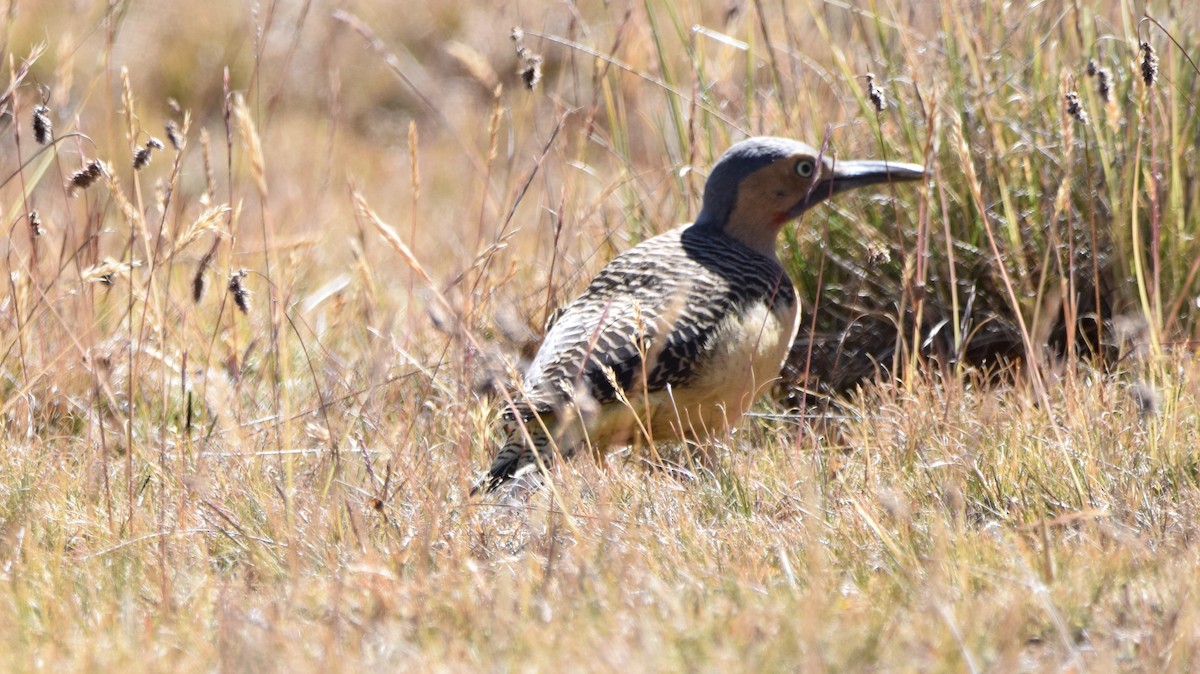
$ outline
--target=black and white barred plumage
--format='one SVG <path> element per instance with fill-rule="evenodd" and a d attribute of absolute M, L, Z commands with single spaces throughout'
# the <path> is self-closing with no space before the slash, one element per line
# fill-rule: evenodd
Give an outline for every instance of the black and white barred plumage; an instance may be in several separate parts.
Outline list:
<path fill-rule="evenodd" d="M 543 425 L 550 431 L 560 452 L 569 458 L 584 441 L 600 447 L 631 441 L 638 430 L 632 419 L 605 419 L 638 410 L 655 432 L 667 437 L 718 430 L 710 428 L 670 428 L 656 422 L 662 416 L 679 416 L 666 424 L 690 426 L 710 421 L 693 409 L 691 387 L 716 378 L 745 380 L 734 402 L 743 409 L 766 381 L 757 381 L 747 363 L 733 363 L 719 354 L 733 331 L 743 330 L 735 318 L 754 313 L 762 337 L 752 351 L 764 350 L 773 378 L 795 333 L 796 296 L 792 283 L 777 261 L 751 249 L 721 231 L 698 224 L 679 228 L 648 240 L 612 260 L 553 323 L 525 377 L 523 396 L 505 414 L 506 441 L 491 465 L 484 486 L 489 489 L 518 474 L 537 468 L 538 462 L 529 440 L 540 450 L 551 444 Z M 713 368 L 741 366 L 741 372 L 713 373 Z M 541 452 L 542 463 L 549 464 L 552 454 Z M 740 410 L 727 410 L 730 418 L 740 417 Z M 675 408 L 692 412 L 686 420 Z"/>
<path fill-rule="evenodd" d="M 784 138 L 751 138 L 733 145 L 713 168 L 706 183 L 703 207 L 695 222 L 650 239 L 620 255 L 595 276 L 580 296 L 558 313 L 524 378 L 523 388 L 504 412 L 504 441 L 485 476 L 472 491 L 492 490 L 506 481 L 550 464 L 554 456 L 570 457 L 581 447 L 605 448 L 642 439 L 697 438 L 729 429 L 778 374 L 799 323 L 797 296 L 773 249 L 780 229 L 816 203 L 847 189 L 894 180 L 916 180 L 925 174 L 921 166 L 873 161 L 835 163 L 808 145 Z"/>

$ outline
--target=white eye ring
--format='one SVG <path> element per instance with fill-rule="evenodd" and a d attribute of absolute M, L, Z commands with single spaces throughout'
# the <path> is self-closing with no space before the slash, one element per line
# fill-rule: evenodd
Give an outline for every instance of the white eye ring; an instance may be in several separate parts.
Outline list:
<path fill-rule="evenodd" d="M 794 169 L 797 175 L 803 178 L 810 178 L 814 175 L 815 169 L 814 162 L 808 159 L 800 159 L 795 165 Z"/>

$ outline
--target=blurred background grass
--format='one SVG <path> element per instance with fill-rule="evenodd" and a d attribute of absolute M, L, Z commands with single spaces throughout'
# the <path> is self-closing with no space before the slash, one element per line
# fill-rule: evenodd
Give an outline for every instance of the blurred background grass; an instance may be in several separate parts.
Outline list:
<path fill-rule="evenodd" d="M 10 2 L 1 5 L 0 200 L 8 227 L 0 304 L 5 452 L 0 464 L 0 632 L 11 635 L 7 667 L 191 669 L 544 668 L 583 663 L 596 669 L 995 668 L 1174 666 L 1195 661 L 1197 613 L 1186 604 L 1197 570 L 1194 545 L 1197 247 L 1197 13 L 1178 4 L 1098 0 L 1067 5 L 958 2 L 427 3 L 403 8 L 387 2 L 162 3 Z M 619 460 L 564 470 L 566 500 L 512 512 L 464 503 L 465 486 L 493 449 L 491 392 L 513 384 L 548 315 L 617 252 L 696 215 L 706 171 L 730 143 L 750 134 L 791 135 L 844 157 L 924 161 L 933 174 L 926 187 L 843 197 L 791 228 L 780 251 L 800 290 L 806 314 L 779 396 L 733 437 L 714 475 L 686 484 Z M 72 175 L 91 160 L 106 162 L 105 176 L 83 189 Z M 138 171 L 132 154 L 154 136 L 167 145 Z M 38 145 L 31 122 L 42 105 L 55 142 Z M 1143 80 L 1144 40 L 1159 59 L 1153 85 Z M 168 119 L 184 130 L 182 152 L 166 141 Z M 817 416 L 779 413 L 818 406 Z"/>

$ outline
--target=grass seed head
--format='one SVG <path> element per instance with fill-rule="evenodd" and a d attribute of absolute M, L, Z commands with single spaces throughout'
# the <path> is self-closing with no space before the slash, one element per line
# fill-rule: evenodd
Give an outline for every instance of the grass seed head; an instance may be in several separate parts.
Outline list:
<path fill-rule="evenodd" d="M 136 170 L 140 170 L 150 163 L 151 159 L 151 153 L 152 149 L 148 146 L 137 149 L 133 156 L 133 168 Z"/>
<path fill-rule="evenodd" d="M 1112 72 L 1106 68 L 1100 68 L 1097 72 L 1097 90 L 1104 102 L 1108 103 L 1112 101 Z"/>
<path fill-rule="evenodd" d="M 241 269 L 232 274 L 229 281 L 228 288 L 233 297 L 234 303 L 243 314 L 248 314 L 249 310 L 249 305 L 251 292 L 244 287 L 243 280 L 248 274 L 247 270 Z"/>
<path fill-rule="evenodd" d="M 108 256 L 100 263 L 92 265 L 81 272 L 81 280 L 86 283 L 98 283 L 105 286 L 112 286 L 115 280 L 119 278 L 129 278 L 131 273 L 134 268 L 141 266 L 141 262 L 121 262 Z"/>
<path fill-rule="evenodd" d="M 102 163 L 98 160 L 91 160 L 81 169 L 71 175 L 70 182 L 75 188 L 82 189 L 86 189 L 93 185 L 103 174 L 104 169 Z"/>
<path fill-rule="evenodd" d="M 1142 54 L 1142 60 L 1141 65 L 1142 77 L 1147 87 L 1153 86 L 1157 80 L 1159 69 L 1159 59 L 1153 46 L 1148 42 L 1142 42 L 1140 46 Z"/>
<path fill-rule="evenodd" d="M 528 90 L 533 90 L 538 84 L 542 77 L 542 71 L 543 57 L 529 49 L 525 44 L 523 30 L 518 27 L 513 27 L 511 37 L 515 44 L 516 51 L 520 64 L 518 71 L 523 83 Z"/>
<path fill-rule="evenodd" d="M 211 263 L 216 251 L 215 245 L 206 252 L 200 261 L 192 281 L 192 294 L 194 303 L 199 303 L 203 296 L 206 286 L 206 272 Z"/>
<path fill-rule="evenodd" d="M 36 237 L 40 237 L 44 234 L 44 230 L 43 230 L 39 212 L 35 209 L 30 211 L 28 215 L 28 219 L 32 234 Z"/>
<path fill-rule="evenodd" d="M 1086 74 L 1089 76 L 1095 76 L 1097 73 L 1098 67 L 1094 59 L 1089 59 L 1086 68 Z"/>
<path fill-rule="evenodd" d="M 883 90 L 875 82 L 875 76 L 872 72 L 867 74 L 868 95 L 873 105 L 877 112 L 883 112 L 887 107 L 887 102 Z"/>
<path fill-rule="evenodd" d="M 542 77 L 542 56 L 534 54 L 523 59 L 524 63 L 520 73 L 523 83 L 527 89 L 532 90 L 537 86 Z"/>
<path fill-rule="evenodd" d="M 158 208 L 160 213 L 165 212 L 166 207 L 170 200 L 173 191 L 170 183 L 166 182 L 160 177 L 155 184 L 155 203 Z"/>
<path fill-rule="evenodd" d="M 209 201 L 215 198 L 216 190 L 216 182 L 214 166 L 211 155 L 211 144 L 210 137 L 206 129 L 201 127 L 200 132 L 200 136 L 202 151 L 202 156 L 205 173 L 205 178 L 206 190 L 205 195 L 201 197 L 202 202 L 206 197 Z"/>
<path fill-rule="evenodd" d="M 170 143 L 176 151 L 180 151 L 182 147 L 182 139 L 177 124 L 172 120 L 167 120 L 165 124 L 165 132 Z"/>
<path fill-rule="evenodd" d="M 135 151 L 133 158 L 133 169 L 140 170 L 149 164 L 152 158 L 152 154 L 153 150 L 160 150 L 164 147 L 162 142 L 158 138 L 151 137 L 143 147 Z"/>
<path fill-rule="evenodd" d="M 1066 110 L 1068 114 L 1076 119 L 1080 123 L 1084 125 L 1088 124 L 1088 114 L 1083 108 L 1077 92 L 1071 91 L 1064 96 L 1066 106 Z"/>
<path fill-rule="evenodd" d="M 192 294 L 194 303 L 198 303 L 203 297 L 206 285 L 203 269 L 199 269 L 192 279 Z"/>
<path fill-rule="evenodd" d="M 52 134 L 53 130 L 52 123 L 49 117 L 49 108 L 44 105 L 40 105 L 34 108 L 33 115 L 33 126 L 34 136 L 37 143 L 43 145 L 50 143 L 53 138 Z"/>

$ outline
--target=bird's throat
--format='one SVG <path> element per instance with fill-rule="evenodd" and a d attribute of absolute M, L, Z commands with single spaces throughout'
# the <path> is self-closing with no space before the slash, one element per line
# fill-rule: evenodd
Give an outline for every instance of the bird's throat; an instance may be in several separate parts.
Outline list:
<path fill-rule="evenodd" d="M 792 219 L 785 214 L 772 215 L 767 213 L 756 214 L 752 217 L 739 218 L 736 211 L 725 224 L 722 229 L 728 235 L 746 246 L 767 257 L 774 259 L 776 255 L 775 249 L 779 234 L 783 227 Z"/>

